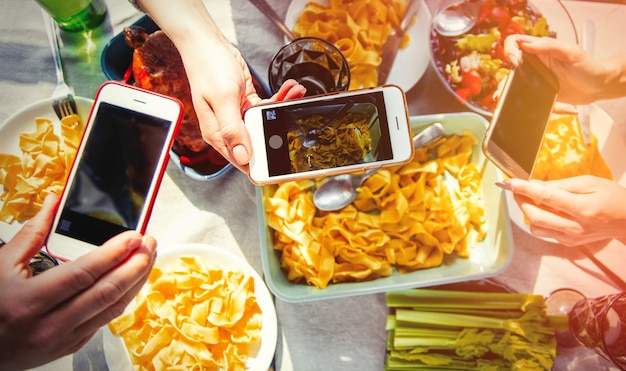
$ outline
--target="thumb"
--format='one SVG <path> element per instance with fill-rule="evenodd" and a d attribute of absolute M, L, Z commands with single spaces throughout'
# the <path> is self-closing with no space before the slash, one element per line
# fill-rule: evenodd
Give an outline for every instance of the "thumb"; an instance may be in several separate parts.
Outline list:
<path fill-rule="evenodd" d="M 52 193 L 45 198 L 40 210 L 33 218 L 26 222 L 20 230 L 8 244 L 2 248 L 8 250 L 8 258 L 13 262 L 24 262 L 28 261 L 41 250 L 45 243 L 52 224 L 57 206 L 60 198 Z"/>

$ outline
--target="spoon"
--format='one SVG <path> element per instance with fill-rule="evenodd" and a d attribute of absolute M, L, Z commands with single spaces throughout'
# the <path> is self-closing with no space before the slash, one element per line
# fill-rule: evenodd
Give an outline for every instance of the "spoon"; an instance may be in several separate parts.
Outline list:
<path fill-rule="evenodd" d="M 348 205 L 358 197 L 358 189 L 365 181 L 369 177 L 379 170 L 379 167 L 374 169 L 370 169 L 359 175 L 351 174 L 342 174 L 331 177 L 315 191 L 313 199 L 315 205 L 319 210 L 328 211 L 338 210 Z M 434 123 L 415 136 L 413 139 L 414 148 L 420 148 L 439 138 L 444 134 L 442 125 L 439 123 Z"/>
<path fill-rule="evenodd" d="M 441 36 L 452 37 L 457 36 L 467 32 L 476 24 L 480 8 L 484 1 L 482 0 L 461 0 L 461 1 L 453 3 L 438 11 L 432 20 L 433 27 Z"/>

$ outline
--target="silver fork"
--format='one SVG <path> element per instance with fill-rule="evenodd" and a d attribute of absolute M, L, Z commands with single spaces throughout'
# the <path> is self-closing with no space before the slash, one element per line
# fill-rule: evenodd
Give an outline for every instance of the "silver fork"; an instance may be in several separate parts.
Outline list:
<path fill-rule="evenodd" d="M 74 98 L 74 91 L 65 83 L 63 72 L 60 55 L 58 42 L 56 26 L 53 19 L 44 11 L 42 10 L 43 19 L 52 53 L 56 71 L 57 85 L 51 97 L 53 101 L 52 105 L 55 112 L 59 119 L 77 113 L 76 104 Z"/>

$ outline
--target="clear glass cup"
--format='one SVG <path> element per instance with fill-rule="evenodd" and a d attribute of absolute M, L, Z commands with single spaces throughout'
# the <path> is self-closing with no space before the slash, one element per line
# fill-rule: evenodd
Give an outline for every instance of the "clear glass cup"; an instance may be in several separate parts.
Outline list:
<path fill-rule="evenodd" d="M 35 0 L 57 23 L 61 29 L 68 31 L 75 32 L 86 31 L 94 28 L 100 25 L 106 16 L 107 8 L 104 0 Z"/>
<path fill-rule="evenodd" d="M 338 91 L 344 91 L 349 88 L 350 78 L 349 65 L 342 52 L 330 42 L 317 38 L 307 37 L 293 40 L 278 51 L 270 64 L 269 71 L 269 83 L 272 94 L 278 91 L 283 82 L 289 79 L 294 79 L 307 88 L 306 96 L 318 95 Z"/>
<path fill-rule="evenodd" d="M 573 289 L 559 289 L 552 293 L 546 300 L 548 314 L 566 314 L 568 318 L 570 336 L 579 343 L 593 350 L 622 370 L 626 370 L 626 292 L 592 298 L 587 298 L 581 293 Z M 571 345 L 566 341 L 564 345 Z"/>

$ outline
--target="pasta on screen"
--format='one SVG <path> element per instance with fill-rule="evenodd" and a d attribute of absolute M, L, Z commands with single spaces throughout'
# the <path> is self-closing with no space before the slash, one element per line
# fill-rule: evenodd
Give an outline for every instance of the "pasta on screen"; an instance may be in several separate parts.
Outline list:
<path fill-rule="evenodd" d="M 472 247 L 484 238 L 486 233 L 486 218 L 483 199 L 480 193 L 480 171 L 470 162 L 472 147 L 478 141 L 469 131 L 459 135 L 451 135 L 416 151 L 413 161 L 405 165 L 380 170 L 370 177 L 361 188 L 359 196 L 352 204 L 339 211 L 323 212 L 316 210 L 312 199 L 318 180 L 294 181 L 280 184 L 272 196 L 264 199 L 268 224 L 273 232 L 275 249 L 279 251 L 281 266 L 290 281 L 301 282 L 321 288 L 333 283 L 370 280 L 391 275 L 395 269 L 402 273 L 441 265 L 446 255 L 455 254 L 461 257 L 468 257 Z M 458 182 L 458 187 L 449 188 L 445 183 L 450 183 L 450 176 L 455 178 L 452 183 Z M 430 159 L 431 151 L 437 151 L 436 159 Z"/>
<path fill-rule="evenodd" d="M 362 87 L 372 87 L 377 85 L 377 69 L 380 64 L 382 49 L 392 30 L 399 27 L 407 9 L 407 3 L 403 0 L 330 0 L 328 6 L 321 5 L 315 2 L 308 2 L 294 26 L 293 32 L 298 37 L 318 37 L 332 42 L 341 50 L 349 64 L 351 73 L 350 90 Z M 401 45 L 402 49 L 410 42 L 409 34 L 405 34 Z"/>

